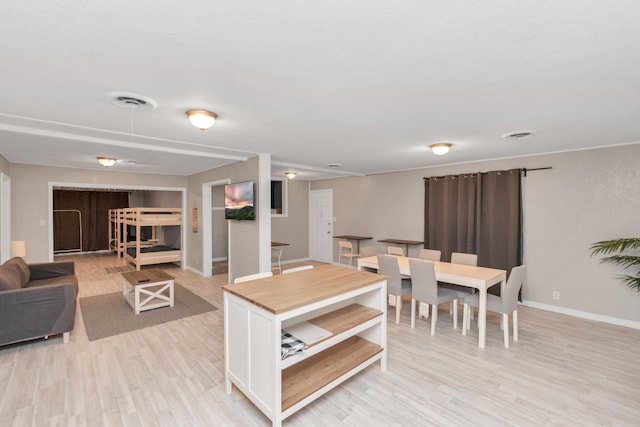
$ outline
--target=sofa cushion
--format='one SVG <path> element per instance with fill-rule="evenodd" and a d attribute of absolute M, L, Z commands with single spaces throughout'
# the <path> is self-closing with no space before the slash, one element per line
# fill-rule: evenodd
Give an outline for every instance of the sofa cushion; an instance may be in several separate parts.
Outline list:
<path fill-rule="evenodd" d="M 19 263 L 14 261 L 17 258 L 13 258 L 1 265 L 0 268 L 0 291 L 5 290 L 21 289 L 26 282 L 22 283 L 25 276 L 23 271 L 20 266 Z M 28 277 L 27 280 L 28 283 Z"/>

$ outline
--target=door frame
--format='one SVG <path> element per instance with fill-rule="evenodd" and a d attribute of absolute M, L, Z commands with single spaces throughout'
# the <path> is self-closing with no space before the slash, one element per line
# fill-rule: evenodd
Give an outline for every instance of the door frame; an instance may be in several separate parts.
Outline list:
<path fill-rule="evenodd" d="M 321 193 L 327 193 L 330 195 L 331 221 L 331 226 L 330 239 L 333 239 L 333 189 L 320 189 L 318 190 L 310 190 L 309 193 L 309 256 L 311 259 L 311 251 L 313 240 L 316 236 L 313 236 L 312 232 L 313 232 L 312 228 L 313 203 L 314 195 Z M 323 255 L 328 255 L 329 262 L 333 264 L 333 245 L 329 245 L 329 253 Z"/>
<path fill-rule="evenodd" d="M 224 179 L 208 182 L 202 184 L 202 231 L 203 235 L 202 242 L 202 273 L 204 277 L 208 277 L 212 276 L 212 223 L 212 187 L 215 187 L 230 184 L 230 177 Z M 227 221 L 227 253 L 227 261 L 230 266 L 231 260 L 231 252 L 230 248 L 231 236 L 231 229 L 229 221 Z M 229 267 L 228 272 L 228 282 L 230 279 L 231 271 Z"/>

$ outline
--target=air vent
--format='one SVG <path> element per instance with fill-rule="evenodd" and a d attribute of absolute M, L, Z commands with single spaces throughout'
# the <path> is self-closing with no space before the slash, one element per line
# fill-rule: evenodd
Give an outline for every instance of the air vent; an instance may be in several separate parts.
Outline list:
<path fill-rule="evenodd" d="M 534 132 L 530 130 L 522 130 L 518 131 L 515 131 L 506 133 L 502 135 L 502 138 L 509 139 L 520 139 L 530 137 Z"/>
<path fill-rule="evenodd" d="M 330 163 L 326 165 L 328 166 L 326 167 L 333 168 L 339 168 L 343 165 L 339 163 Z"/>
<path fill-rule="evenodd" d="M 157 106 L 157 102 L 150 98 L 141 95 L 123 92 L 110 92 L 106 94 L 108 99 L 117 106 L 133 110 L 152 110 Z"/>

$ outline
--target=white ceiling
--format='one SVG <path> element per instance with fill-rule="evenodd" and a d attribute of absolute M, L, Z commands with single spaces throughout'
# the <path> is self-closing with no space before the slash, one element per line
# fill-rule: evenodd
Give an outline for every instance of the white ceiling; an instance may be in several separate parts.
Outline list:
<path fill-rule="evenodd" d="M 300 179 L 316 179 L 336 174 L 367 174 L 482 160 L 640 142 L 640 3 L 636 0 L 402 1 L 328 0 L 320 2 L 268 1 L 155 0 L 67 1 L 3 0 L 0 7 L 0 152 L 11 162 L 97 169 L 96 155 L 138 161 L 114 166 L 111 170 L 188 175 L 264 153 L 272 153 L 274 177 L 288 169 L 298 170 Z M 110 103 L 105 94 L 112 91 L 132 92 L 158 101 L 155 110 L 133 112 Z M 202 133 L 190 124 L 183 113 L 190 108 L 208 109 L 220 115 L 216 126 Z M 429 152 L 428 145 L 443 141 L 454 144 L 450 153 L 440 158 Z M 524 129 L 536 131 L 533 137 L 513 141 L 501 138 L 504 133 Z M 343 165 L 338 171 L 326 168 L 329 162 Z"/>

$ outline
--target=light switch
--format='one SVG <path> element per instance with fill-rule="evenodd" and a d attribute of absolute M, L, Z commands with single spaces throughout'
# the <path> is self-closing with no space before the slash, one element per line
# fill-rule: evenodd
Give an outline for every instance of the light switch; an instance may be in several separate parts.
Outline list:
<path fill-rule="evenodd" d="M 46 224 L 45 220 L 43 219 L 41 219 L 40 222 L 40 226 L 45 226 Z"/>

